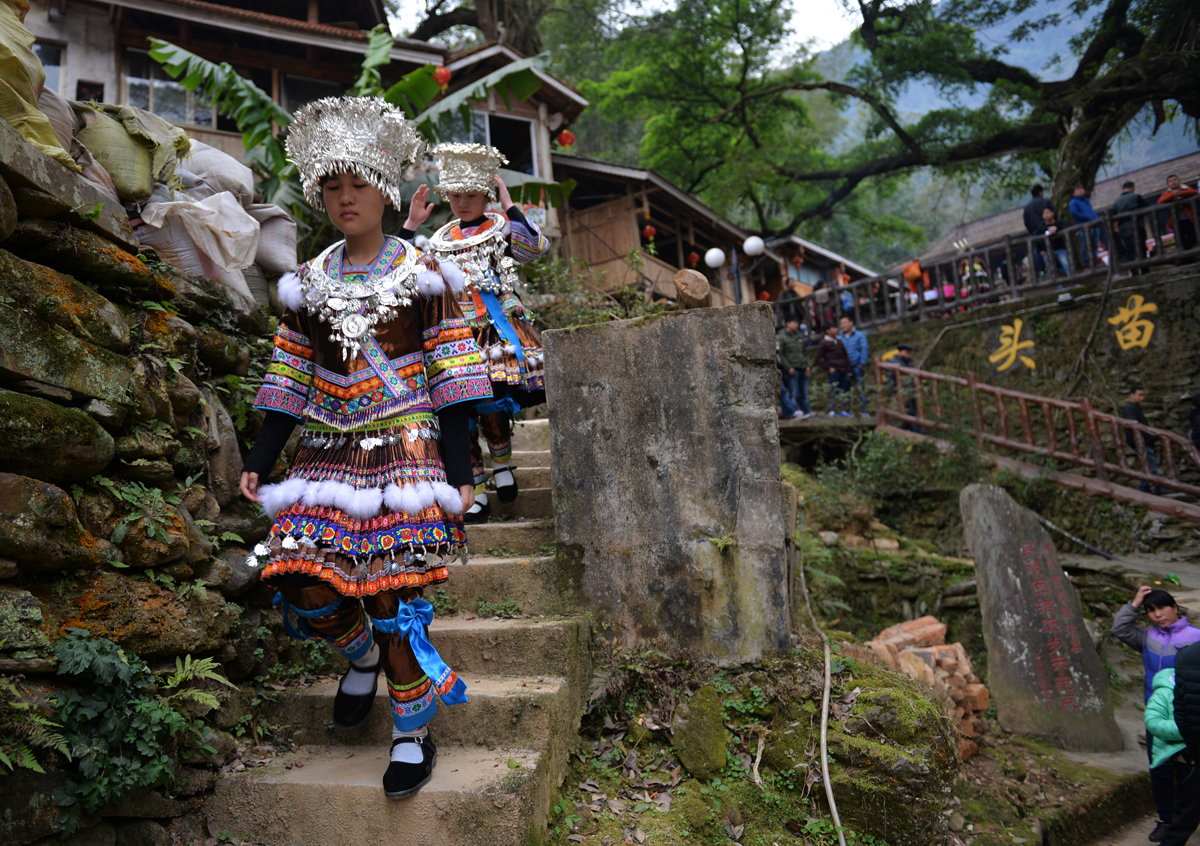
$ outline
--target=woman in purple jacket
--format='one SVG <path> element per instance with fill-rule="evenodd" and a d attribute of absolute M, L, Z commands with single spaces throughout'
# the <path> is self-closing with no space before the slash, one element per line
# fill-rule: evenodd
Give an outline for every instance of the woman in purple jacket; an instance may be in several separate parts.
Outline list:
<path fill-rule="evenodd" d="M 1200 641 L 1200 629 L 1189 624 L 1187 617 L 1180 617 L 1177 603 L 1169 592 L 1144 585 L 1139 588 L 1132 601 L 1121 607 L 1113 618 L 1112 633 L 1124 643 L 1142 651 L 1145 670 L 1145 701 L 1150 699 L 1154 675 L 1161 670 L 1174 668 L 1176 654 L 1183 648 Z M 1158 824 L 1148 839 L 1152 842 L 1161 842 L 1172 818 L 1175 794 L 1174 764 L 1169 761 L 1160 766 L 1150 768 L 1152 789 L 1159 817 Z M 1141 607 L 1145 608 L 1151 625 L 1146 629 L 1140 628 L 1137 623 Z M 1147 751 L 1153 761 L 1153 737 L 1147 733 Z"/>

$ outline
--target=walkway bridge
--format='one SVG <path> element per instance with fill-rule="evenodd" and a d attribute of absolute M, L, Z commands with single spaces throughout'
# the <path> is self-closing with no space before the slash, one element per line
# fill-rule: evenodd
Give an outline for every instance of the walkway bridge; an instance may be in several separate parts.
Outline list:
<path fill-rule="evenodd" d="M 1173 431 L 1160 429 L 1095 410 L 1087 397 L 1078 402 L 1035 395 L 982 383 L 970 372 L 963 378 L 875 360 L 874 368 L 879 394 L 876 431 L 902 437 L 936 440 L 936 433 L 962 427 L 976 440 L 986 459 L 996 466 L 1029 478 L 1043 477 L 1068 488 L 1124 502 L 1144 505 L 1150 510 L 1200 524 L 1200 453 L 1191 440 Z M 1149 472 L 1146 436 L 1157 437 L 1162 449 L 1158 476 Z M 897 393 L 889 389 L 902 377 L 911 377 L 912 386 Z M 1162 494 L 1143 492 L 1137 487 L 1144 482 L 1163 490 Z M 1131 432 L 1136 446 L 1129 447 L 1125 433 Z M 1018 457 L 1003 455 L 996 451 L 1015 453 Z"/>

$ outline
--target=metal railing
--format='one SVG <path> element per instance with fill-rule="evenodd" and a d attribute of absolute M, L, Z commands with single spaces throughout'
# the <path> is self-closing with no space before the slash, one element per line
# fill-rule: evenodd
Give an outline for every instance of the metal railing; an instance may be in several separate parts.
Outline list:
<path fill-rule="evenodd" d="M 921 264 L 922 278 L 915 281 L 915 292 L 902 277 L 873 276 L 833 288 L 820 289 L 802 298 L 773 303 L 779 325 L 792 313 L 815 329 L 842 316 L 851 316 L 859 328 L 944 318 L 977 306 L 1014 300 L 1050 290 L 1066 289 L 1091 282 L 1103 274 L 1134 271 L 1180 259 L 1200 257 L 1196 223 L 1200 218 L 1200 197 L 1191 197 L 1115 215 L 1108 209 L 1097 220 L 1061 228 L 1052 235 L 1013 236 Z M 1096 260 L 1102 243 L 1108 251 L 1108 266 Z"/>
<path fill-rule="evenodd" d="M 1111 476 L 1122 476 L 1200 498 L 1200 485 L 1182 480 L 1181 472 L 1200 482 L 1200 453 L 1190 439 L 1173 431 L 1160 429 L 1095 410 L 1087 397 L 1078 402 L 1034 395 L 982 383 L 970 371 L 965 379 L 875 360 L 874 365 L 879 392 L 878 425 L 944 431 L 963 426 L 966 416 L 970 425 L 964 426 L 981 446 L 992 445 L 1091 470 L 1098 481 L 1111 482 Z M 1147 435 L 1162 443 L 1163 461 L 1159 468 L 1161 475 L 1149 472 Z"/>

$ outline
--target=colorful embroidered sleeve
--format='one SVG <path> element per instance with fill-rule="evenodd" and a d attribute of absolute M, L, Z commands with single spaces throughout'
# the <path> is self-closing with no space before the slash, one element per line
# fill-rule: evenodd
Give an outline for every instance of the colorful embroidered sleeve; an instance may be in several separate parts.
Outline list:
<path fill-rule="evenodd" d="M 266 411 L 281 411 L 301 420 L 313 379 L 314 369 L 314 355 L 311 341 L 307 335 L 298 315 L 288 309 L 284 314 L 275 334 L 273 355 L 262 385 L 255 399 L 254 407 Z"/>
<path fill-rule="evenodd" d="M 520 264 L 526 263 L 535 259 L 547 252 L 549 248 L 549 242 L 542 234 L 536 224 L 528 221 L 520 222 L 510 219 L 510 235 L 511 253 L 513 260 Z"/>
<path fill-rule="evenodd" d="M 423 301 L 422 310 L 424 319 L 423 342 L 423 359 L 429 393 L 434 411 L 457 403 L 489 400 L 492 396 L 490 379 L 472 327 L 463 315 L 452 293 L 447 291 L 440 297 L 432 297 Z"/>

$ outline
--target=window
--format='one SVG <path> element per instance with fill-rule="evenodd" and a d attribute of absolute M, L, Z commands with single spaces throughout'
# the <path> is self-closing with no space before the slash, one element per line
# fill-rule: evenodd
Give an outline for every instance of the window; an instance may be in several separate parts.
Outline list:
<path fill-rule="evenodd" d="M 76 82 L 75 101 L 88 102 L 94 101 L 100 103 L 105 102 L 104 97 L 105 87 L 103 83 L 90 82 L 81 80 Z"/>
<path fill-rule="evenodd" d="M 60 87 L 63 55 L 64 49 L 59 46 L 42 43 L 37 43 L 31 48 L 40 61 L 45 71 L 45 87 L 61 94 Z"/>
<path fill-rule="evenodd" d="M 283 106 L 287 111 L 294 112 L 306 104 L 325 97 L 337 97 L 343 94 L 344 86 L 340 83 L 290 74 L 283 74 L 282 85 Z"/>
<path fill-rule="evenodd" d="M 509 162 L 505 169 L 537 176 L 537 167 L 534 152 L 534 124 L 532 120 L 474 111 L 472 126 L 468 129 L 459 115 L 454 115 L 446 140 L 465 143 L 481 143 L 496 147 Z"/>
<path fill-rule="evenodd" d="M 125 58 L 125 103 L 143 109 L 173 123 L 209 127 L 215 126 L 215 109 L 211 103 L 206 103 L 166 75 L 156 63 L 149 59 L 145 51 L 127 50 Z"/>

